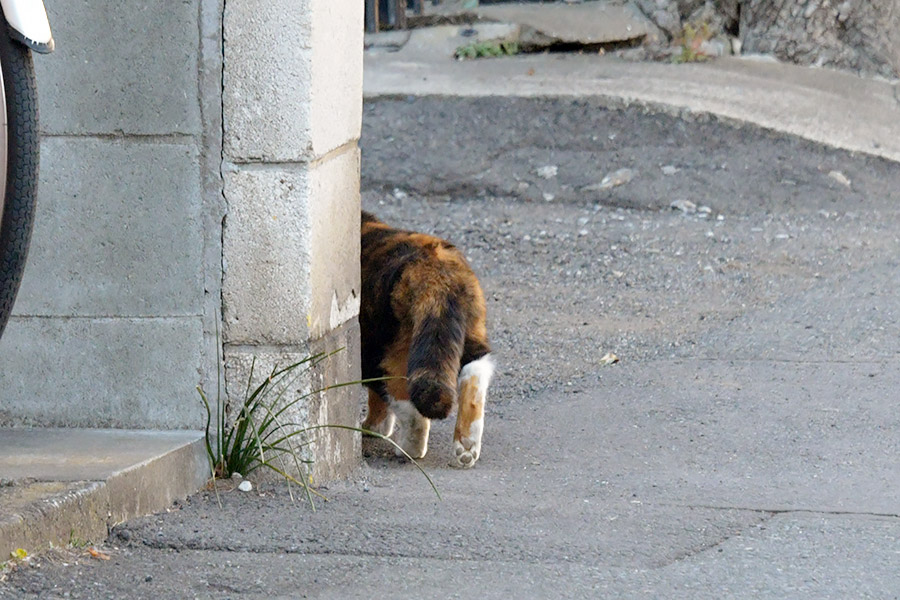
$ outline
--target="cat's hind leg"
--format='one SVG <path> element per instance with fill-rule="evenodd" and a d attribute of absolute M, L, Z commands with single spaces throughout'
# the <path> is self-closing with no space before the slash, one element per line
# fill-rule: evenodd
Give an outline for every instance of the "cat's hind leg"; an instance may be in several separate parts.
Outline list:
<path fill-rule="evenodd" d="M 408 454 L 415 459 L 424 457 L 427 452 L 428 440 L 431 421 L 420 414 L 410 400 L 396 400 L 392 403 L 398 422 L 398 430 L 394 441 Z M 403 455 L 398 450 L 397 455 Z"/>
<path fill-rule="evenodd" d="M 395 422 L 395 418 L 394 414 L 391 410 L 388 400 L 370 387 L 368 390 L 368 410 L 366 418 L 361 426 L 362 429 L 386 436 L 390 436 L 394 429 Z"/>
<path fill-rule="evenodd" d="M 488 387 L 493 374 L 494 366 L 489 353 L 481 358 L 467 364 L 462 368 L 458 380 L 458 415 L 454 433 L 453 454 L 450 465 L 461 468 L 471 468 L 479 458 L 484 424 L 484 410 Z"/>

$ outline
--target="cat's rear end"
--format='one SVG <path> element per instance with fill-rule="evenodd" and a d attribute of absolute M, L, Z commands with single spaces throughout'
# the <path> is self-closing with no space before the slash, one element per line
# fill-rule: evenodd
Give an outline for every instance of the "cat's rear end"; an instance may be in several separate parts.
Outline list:
<path fill-rule="evenodd" d="M 461 252 L 448 242 L 429 235 L 394 229 L 381 222 L 371 214 L 362 212 L 361 260 L 362 282 L 360 317 L 362 344 L 362 374 L 364 378 L 394 377 L 386 381 L 369 384 L 369 412 L 363 428 L 387 435 L 392 432 L 395 419 L 399 421 L 398 443 L 413 457 L 422 457 L 426 454 L 430 419 L 447 417 L 456 404 L 458 408 L 452 464 L 462 467 L 472 467 L 480 455 L 485 398 L 493 370 L 486 330 L 486 311 L 484 297 L 478 281 Z"/>

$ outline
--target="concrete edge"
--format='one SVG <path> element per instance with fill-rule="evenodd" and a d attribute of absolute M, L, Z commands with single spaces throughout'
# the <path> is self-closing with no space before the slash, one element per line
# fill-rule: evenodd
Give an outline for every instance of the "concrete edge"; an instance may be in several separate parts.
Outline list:
<path fill-rule="evenodd" d="M 209 464 L 203 432 L 197 432 L 196 439 L 175 449 L 113 474 L 106 482 L 109 498 L 108 524 L 110 528 L 129 519 L 159 511 L 169 506 L 177 499 L 182 499 L 203 487 L 211 477 Z"/>
<path fill-rule="evenodd" d="M 39 554 L 53 547 L 64 547 L 73 541 L 99 543 L 106 539 L 111 528 L 129 519 L 163 510 L 174 502 L 200 490 L 209 481 L 210 473 L 203 432 L 196 432 L 196 438 L 158 456 L 154 456 L 113 474 L 104 481 L 56 482 L 37 482 L 23 485 L 20 492 L 29 496 L 24 504 L 0 518 L 0 563 L 18 548 L 23 548 L 31 555 Z"/>
<path fill-rule="evenodd" d="M 102 540 L 108 535 L 107 522 L 109 499 L 108 490 L 103 482 L 74 482 L 66 486 L 62 491 L 54 492 L 36 490 L 37 499 L 0 519 L 0 562 L 10 558 L 10 553 L 19 548 L 25 549 L 32 556 L 53 547 L 64 547 L 71 542 L 83 540 Z"/>

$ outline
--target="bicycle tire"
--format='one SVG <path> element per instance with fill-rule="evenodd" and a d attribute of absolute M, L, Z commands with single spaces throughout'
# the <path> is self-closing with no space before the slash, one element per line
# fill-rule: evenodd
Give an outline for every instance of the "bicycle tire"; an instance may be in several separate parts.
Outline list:
<path fill-rule="evenodd" d="M 0 19 L 0 66 L 2 70 L 8 128 L 6 188 L 0 225 L 0 337 L 5 329 L 22 279 L 32 231 L 36 203 L 39 160 L 39 141 L 37 95 L 32 57 L 29 49 L 9 37 L 6 30 L 7 24 Z"/>

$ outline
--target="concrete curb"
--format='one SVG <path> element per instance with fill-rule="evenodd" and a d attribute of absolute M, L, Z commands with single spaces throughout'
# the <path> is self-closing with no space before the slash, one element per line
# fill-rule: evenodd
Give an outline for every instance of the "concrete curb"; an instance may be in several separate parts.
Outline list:
<path fill-rule="evenodd" d="M 202 432 L 149 432 L 94 430 L 29 430 L 5 429 L 0 431 L 0 476 L 6 483 L 0 490 L 0 560 L 5 560 L 16 548 L 23 548 L 31 554 L 39 553 L 53 546 L 64 546 L 74 541 L 100 542 L 106 538 L 110 528 L 128 519 L 161 510 L 201 488 L 209 478 L 209 466 Z M 76 454 L 87 436 L 111 456 L 121 455 L 120 450 L 126 450 L 126 463 L 116 462 L 105 472 L 97 472 L 95 466 L 87 465 L 87 474 L 64 464 L 72 454 L 62 454 L 64 460 L 58 460 L 61 451 Z M 8 451 L 7 444 L 20 444 L 23 435 L 34 441 L 46 435 L 53 438 L 36 451 L 32 446 L 21 452 Z M 8 478 L 7 475 L 20 476 L 23 471 L 32 471 L 35 475 L 25 479 Z M 71 480 L 83 474 L 94 476 Z"/>
<path fill-rule="evenodd" d="M 802 67 L 763 60 L 725 58 L 707 63 L 677 64 L 626 61 L 610 56 L 550 54 L 522 55 L 508 58 L 455 61 L 443 52 L 428 51 L 428 41 L 445 50 L 451 31 L 442 37 L 433 32 L 417 41 L 415 30 L 409 42 L 398 52 L 367 52 L 364 73 L 364 96 L 369 99 L 402 95 L 425 96 L 594 97 L 608 102 L 611 107 L 636 104 L 657 111 L 699 115 L 706 114 L 796 136 L 834 147 L 900 161 L 900 84 L 824 69 Z"/>

